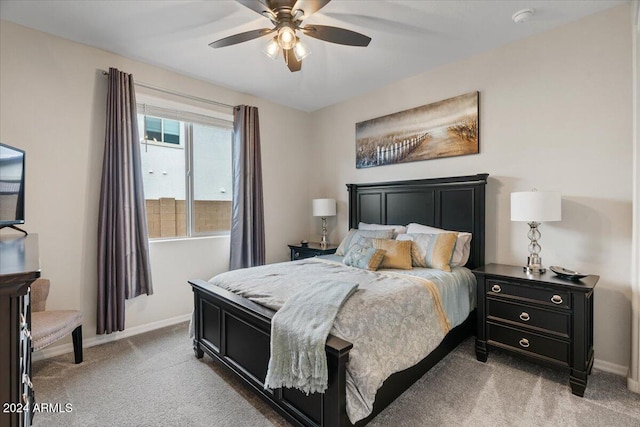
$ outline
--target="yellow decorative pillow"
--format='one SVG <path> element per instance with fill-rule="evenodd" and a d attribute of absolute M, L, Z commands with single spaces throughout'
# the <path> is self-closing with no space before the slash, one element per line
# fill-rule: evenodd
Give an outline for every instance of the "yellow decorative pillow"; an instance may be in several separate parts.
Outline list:
<path fill-rule="evenodd" d="M 385 239 L 372 239 L 373 245 L 376 249 L 381 249 L 386 251 L 383 259 L 380 268 L 407 269 L 412 269 L 411 252 L 412 242 L 410 241 L 386 240 Z"/>

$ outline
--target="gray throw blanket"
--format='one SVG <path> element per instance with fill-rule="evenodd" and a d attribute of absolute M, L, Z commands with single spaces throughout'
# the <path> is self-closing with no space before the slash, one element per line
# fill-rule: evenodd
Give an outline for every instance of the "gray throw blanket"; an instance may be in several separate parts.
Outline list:
<path fill-rule="evenodd" d="M 327 388 L 328 380 L 327 362 L 325 348 L 327 338 L 339 310 L 344 303 L 357 289 L 358 284 L 331 280 L 318 283 L 292 295 L 271 319 L 271 353 L 264 387 L 274 389 L 283 387 L 296 388 L 306 393 L 324 392 Z"/>

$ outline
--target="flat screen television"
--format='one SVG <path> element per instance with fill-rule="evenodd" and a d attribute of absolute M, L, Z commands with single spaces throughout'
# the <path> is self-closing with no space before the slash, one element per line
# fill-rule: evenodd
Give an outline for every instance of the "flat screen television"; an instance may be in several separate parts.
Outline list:
<path fill-rule="evenodd" d="M 0 143 L 0 228 L 9 227 L 25 232 L 14 226 L 17 224 L 23 224 L 25 221 L 25 153 L 23 150 Z"/>

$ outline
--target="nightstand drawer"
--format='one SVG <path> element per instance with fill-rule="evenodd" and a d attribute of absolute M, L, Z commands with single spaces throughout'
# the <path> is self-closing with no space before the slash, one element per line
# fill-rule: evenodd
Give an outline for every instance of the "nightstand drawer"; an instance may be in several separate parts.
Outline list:
<path fill-rule="evenodd" d="M 513 298 L 521 300 L 527 300 L 534 303 L 541 303 L 546 305 L 568 309 L 571 309 L 571 300 L 570 293 L 540 286 L 534 286 L 530 284 L 519 284 L 516 282 L 510 282 L 498 280 L 487 280 L 487 295 L 495 296 L 499 296 L 507 298 Z"/>
<path fill-rule="evenodd" d="M 315 256 L 319 256 L 317 251 L 299 248 L 292 250 L 292 260 L 296 260 L 310 258 Z"/>
<path fill-rule="evenodd" d="M 489 343 L 500 347 L 504 347 L 524 353 L 528 353 L 532 356 L 542 356 L 567 365 L 569 364 L 569 358 L 570 346 L 569 342 L 550 338 L 518 329 L 495 324 L 491 322 L 487 322 L 487 338 Z"/>
<path fill-rule="evenodd" d="M 497 320 L 515 323 L 527 327 L 538 328 L 546 332 L 557 334 L 565 338 L 569 338 L 570 314 L 561 312 L 548 310 L 511 302 L 488 297 L 486 302 L 487 306 L 487 318 L 491 320 Z"/>

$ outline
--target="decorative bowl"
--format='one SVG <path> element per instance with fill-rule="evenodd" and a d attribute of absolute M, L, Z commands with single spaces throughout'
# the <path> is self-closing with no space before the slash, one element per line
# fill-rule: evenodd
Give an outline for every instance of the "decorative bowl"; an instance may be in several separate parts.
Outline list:
<path fill-rule="evenodd" d="M 577 281 L 589 275 L 587 274 L 579 273 L 579 272 L 557 266 L 550 266 L 549 269 L 553 272 L 559 277 L 565 279 Z"/>

